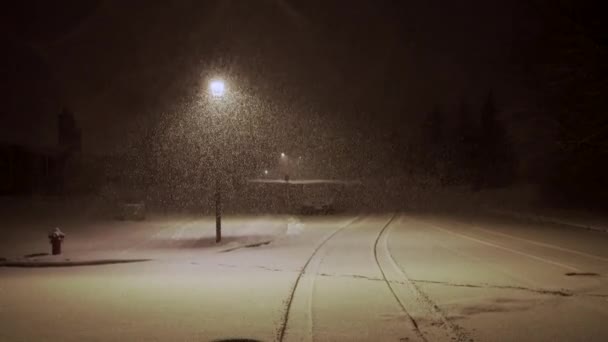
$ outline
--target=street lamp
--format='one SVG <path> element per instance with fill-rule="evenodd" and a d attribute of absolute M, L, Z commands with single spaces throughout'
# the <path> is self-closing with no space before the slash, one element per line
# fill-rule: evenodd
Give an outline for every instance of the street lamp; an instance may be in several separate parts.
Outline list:
<path fill-rule="evenodd" d="M 296 169 L 294 173 L 296 174 L 298 178 L 302 178 L 301 165 L 303 161 L 303 157 L 299 155 L 296 164 Z"/>
<path fill-rule="evenodd" d="M 224 173 L 219 170 L 215 170 L 216 172 L 215 206 L 216 226 L 216 243 L 219 243 L 221 240 L 221 222 L 222 218 L 221 191 L 221 186 L 219 177 Z M 209 82 L 209 90 L 213 98 L 221 99 L 224 97 L 226 89 L 225 84 L 223 80 L 216 79 Z M 218 152 L 214 158 L 219 158 L 220 153 Z"/>
<path fill-rule="evenodd" d="M 288 157 L 283 151 L 282 153 L 281 151 L 279 164 L 283 164 L 284 172 L 284 178 L 286 186 L 285 189 L 285 193 L 286 207 L 290 210 L 291 204 L 289 189 L 289 162 L 290 162 Z"/>
<path fill-rule="evenodd" d="M 225 92 L 225 85 L 224 81 L 220 80 L 212 80 L 209 85 L 209 88 L 212 96 L 217 98 L 219 97 L 220 98 L 224 96 Z"/>
<path fill-rule="evenodd" d="M 279 164 L 282 169 L 282 170 L 284 173 L 284 177 L 287 182 L 289 178 L 289 166 L 290 160 L 286 153 L 282 152 L 281 151 L 280 157 Z"/>

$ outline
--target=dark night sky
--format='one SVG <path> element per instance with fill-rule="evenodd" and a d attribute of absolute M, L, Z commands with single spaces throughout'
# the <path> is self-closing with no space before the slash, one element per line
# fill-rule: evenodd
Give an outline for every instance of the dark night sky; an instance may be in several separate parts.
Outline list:
<path fill-rule="evenodd" d="M 276 103 L 284 118 L 297 120 L 315 116 L 322 121 L 345 120 L 363 127 L 393 125 L 396 119 L 404 116 L 415 118 L 435 105 L 451 105 L 463 98 L 474 98 L 491 88 L 496 89 L 502 101 L 508 101 L 517 85 L 510 66 L 512 41 L 522 28 L 523 8 L 512 1 L 331 1 L 277 1 L 145 1 L 63 2 L 25 1 L 11 7 L 4 15 L 14 18 L 5 24 L 4 43 L 18 56 L 27 55 L 29 64 L 18 71 L 16 77 L 27 84 L 37 83 L 49 98 L 41 113 L 15 114 L 17 110 L 3 115 L 19 115 L 19 119 L 8 119 L 17 125 L 29 115 L 55 115 L 50 109 L 64 102 L 74 111 L 84 130 L 85 149 L 91 151 L 112 151 L 124 141 L 136 139 L 138 128 L 156 113 L 165 112 L 196 86 L 197 79 L 213 70 L 234 74 L 240 83 L 245 84 L 264 102 Z"/>
<path fill-rule="evenodd" d="M 155 158 L 150 142 L 175 148 L 193 159 L 190 163 L 204 163 L 198 149 L 227 141 L 214 138 L 210 124 L 214 119 L 210 103 L 204 99 L 208 79 L 218 76 L 228 79 L 230 93 L 240 96 L 238 106 L 225 111 L 236 114 L 238 126 L 231 127 L 233 150 L 239 152 L 238 161 L 251 154 L 250 170 L 264 168 L 281 152 L 315 159 L 313 170 L 333 170 L 336 177 L 402 177 L 408 165 L 415 164 L 423 173 L 429 170 L 415 155 L 429 154 L 428 133 L 422 124 L 434 108 L 439 108 L 444 117 L 443 130 L 452 136 L 442 142 L 447 147 L 462 136 L 465 129 L 458 125 L 461 103 L 466 103 L 475 120 L 479 120 L 482 103 L 491 89 L 494 95 L 500 124 L 506 131 L 504 140 L 521 181 L 541 181 L 553 174 L 551 188 L 588 179 L 589 189 L 608 182 L 596 160 L 604 160 L 608 123 L 605 118 L 608 65 L 608 33 L 603 15 L 606 6 L 599 0 L 462 0 L 361 1 L 229 0 L 202 1 L 32 0 L 4 2 L 0 14 L 0 41 L 5 50 L 0 56 L 0 141 L 47 148 L 57 146 L 56 115 L 64 105 L 71 109 L 82 129 L 84 154 L 125 154 Z"/>

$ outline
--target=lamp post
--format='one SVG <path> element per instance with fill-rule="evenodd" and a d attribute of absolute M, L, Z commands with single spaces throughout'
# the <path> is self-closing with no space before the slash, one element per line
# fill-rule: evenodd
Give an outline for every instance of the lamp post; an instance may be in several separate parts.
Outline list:
<path fill-rule="evenodd" d="M 287 154 L 281 151 L 280 155 L 280 159 L 279 164 L 283 164 L 279 166 L 282 166 L 284 174 L 285 188 L 285 205 L 287 210 L 291 212 L 291 203 L 289 189 L 289 182 L 290 178 L 289 173 L 289 158 Z"/>
<path fill-rule="evenodd" d="M 284 179 L 287 181 L 289 178 L 289 158 L 286 153 L 282 152 L 280 154 L 280 160 L 279 162 L 282 173 L 283 171 Z"/>
<path fill-rule="evenodd" d="M 216 227 L 216 243 L 219 243 L 221 240 L 221 229 L 222 213 L 221 190 L 221 185 L 220 178 L 222 174 L 222 170 L 215 170 L 216 174 L 215 181 L 215 205 Z M 209 89 L 212 97 L 218 100 L 220 100 L 224 97 L 225 93 L 225 83 L 221 80 L 212 80 L 209 84 Z M 218 165 L 222 164 L 216 159 L 220 158 L 219 149 L 218 150 L 215 157 Z"/>

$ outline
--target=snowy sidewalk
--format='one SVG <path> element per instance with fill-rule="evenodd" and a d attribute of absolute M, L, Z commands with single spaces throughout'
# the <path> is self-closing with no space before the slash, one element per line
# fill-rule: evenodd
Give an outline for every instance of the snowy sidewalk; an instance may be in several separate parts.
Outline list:
<path fill-rule="evenodd" d="M 603 232 L 608 232 L 608 214 L 578 210 L 552 208 L 545 205 L 537 185 L 523 185 L 499 189 L 488 189 L 476 192 L 471 192 L 467 189 L 462 187 L 455 187 L 447 189 L 437 197 L 442 201 L 445 208 L 461 208 L 465 211 L 482 209 L 490 213 L 536 222 L 550 223 Z"/>
<path fill-rule="evenodd" d="M 496 214 L 509 216 L 532 221 L 557 224 L 596 231 L 604 232 L 608 233 L 608 217 L 603 217 L 599 215 L 577 211 L 567 210 L 541 209 L 535 210 L 525 209 L 507 209 L 487 208 L 488 211 Z"/>

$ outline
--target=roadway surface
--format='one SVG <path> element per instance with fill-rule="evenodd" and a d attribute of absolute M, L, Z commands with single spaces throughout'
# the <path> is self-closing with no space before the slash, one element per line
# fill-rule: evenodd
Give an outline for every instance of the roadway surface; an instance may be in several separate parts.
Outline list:
<path fill-rule="evenodd" d="M 231 238 L 231 229 L 226 236 L 229 243 L 219 246 L 209 244 L 206 236 L 213 231 L 212 221 L 184 220 L 151 226 L 150 230 L 140 230 L 129 240 L 112 230 L 104 230 L 103 241 L 91 255 L 118 254 L 124 258 L 153 259 L 147 262 L 77 267 L 28 268 L 0 267 L 0 341 L 203 341 L 245 338 L 263 341 L 608 341 L 608 234 L 548 224 L 529 223 L 486 215 L 449 215 L 400 213 L 396 214 L 319 217 L 289 217 L 241 218 L 233 232 L 248 222 L 246 240 L 253 243 L 237 244 L 243 236 Z M 252 239 L 258 230 L 266 233 L 261 239 Z"/>

